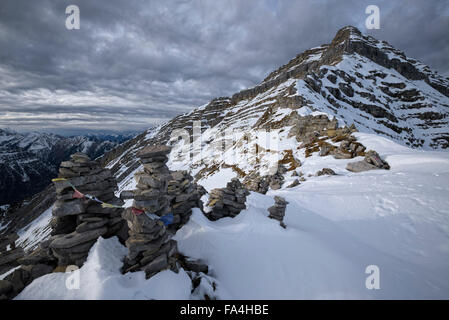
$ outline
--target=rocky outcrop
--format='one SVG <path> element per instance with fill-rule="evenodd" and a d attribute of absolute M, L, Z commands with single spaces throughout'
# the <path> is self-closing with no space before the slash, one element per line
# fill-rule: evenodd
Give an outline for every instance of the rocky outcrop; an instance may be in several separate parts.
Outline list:
<path fill-rule="evenodd" d="M 318 152 L 320 156 L 327 156 L 331 155 L 337 159 L 350 159 L 359 156 L 364 156 L 364 152 L 366 149 L 362 144 L 356 141 L 357 140 L 351 133 L 356 131 L 355 126 L 347 127 L 342 127 L 334 126 L 330 130 L 328 124 L 332 122 L 325 116 L 319 116 L 319 121 L 316 122 L 315 131 L 309 133 L 305 136 L 300 136 L 296 135 L 297 140 L 302 142 L 299 148 L 305 148 L 305 156 L 309 158 L 313 153 Z M 295 134 L 295 131 L 290 131 L 289 135 Z"/>
<path fill-rule="evenodd" d="M 0 300 L 12 299 L 16 296 L 28 285 L 34 280 L 40 277 L 53 271 L 53 267 L 49 265 L 45 264 L 34 264 L 30 265 L 25 265 L 15 270 L 4 278 L 4 280 L 0 280 Z"/>
<path fill-rule="evenodd" d="M 320 115 L 314 116 L 310 115 L 306 116 L 299 116 L 295 111 L 291 116 L 293 125 L 289 132 L 289 136 L 296 136 L 297 141 L 307 143 L 314 141 L 316 137 L 326 135 L 328 131 L 335 130 L 338 128 L 338 122 L 335 117 L 331 120 L 325 115 Z"/>
<path fill-rule="evenodd" d="M 29 283 L 36 278 L 51 271 L 44 265 L 34 265 L 30 266 L 22 266 L 16 269 L 8 275 L 2 280 L 0 280 L 0 300 L 12 299 Z M 0 274 L 6 273 L 8 271 L 21 265 L 20 259 L 25 255 L 23 248 L 19 247 L 16 247 L 15 242 L 19 238 L 17 234 L 13 233 L 14 234 L 4 235 L 0 236 Z"/>
<path fill-rule="evenodd" d="M 389 164 L 385 161 L 381 159 L 378 153 L 372 150 L 371 150 L 366 153 L 364 160 L 356 162 L 348 163 L 347 167 L 345 168 L 349 171 L 354 172 L 360 172 L 370 170 L 378 169 L 382 169 L 389 170 L 390 168 Z"/>
<path fill-rule="evenodd" d="M 272 206 L 268 208 L 269 216 L 269 218 L 271 218 L 279 221 L 281 226 L 286 229 L 286 226 L 283 221 L 283 219 L 285 215 L 286 207 L 288 203 L 284 198 L 279 196 L 274 196 L 275 204 Z"/>
<path fill-rule="evenodd" d="M 240 210 L 246 209 L 245 201 L 246 203 L 246 196 L 249 195 L 249 191 L 245 187 L 237 178 L 233 178 L 230 182 L 228 182 L 226 188 L 220 188 L 214 189 L 210 191 L 209 200 L 206 206 L 210 208 L 210 211 L 205 213 L 205 214 L 210 220 L 214 221 L 224 217 L 234 217 L 238 215 L 242 211 Z"/>
<path fill-rule="evenodd" d="M 8 235 L 0 235 L 0 275 L 15 267 L 18 266 L 17 260 L 24 256 L 24 250 L 20 247 L 16 247 L 15 243 L 19 238 L 16 232 Z"/>
<path fill-rule="evenodd" d="M 92 160 L 86 155 L 82 153 L 77 153 L 71 156 L 71 161 L 62 162 L 59 171 L 59 178 L 66 179 L 54 181 L 57 198 L 52 211 L 53 217 L 51 221 L 52 233 L 48 243 L 48 247 L 60 266 L 76 265 L 81 266 L 86 260 L 89 250 L 100 236 L 107 237 L 119 235 L 124 241 L 122 229 L 126 227 L 121 217 L 123 201 L 115 197 L 114 192 L 117 186 L 110 170 L 102 168 L 98 162 Z M 112 207 L 104 207 L 97 199 L 112 205 Z"/>
<path fill-rule="evenodd" d="M 170 239 L 170 234 L 164 224 L 159 217 L 170 213 L 170 199 L 167 192 L 169 181 L 178 181 L 178 179 L 173 180 L 166 163 L 168 159 L 166 155 L 170 153 L 170 148 L 165 146 L 152 146 L 141 149 L 137 154 L 145 170 L 134 175 L 138 186 L 136 190 L 122 192 L 122 199 L 134 199 L 132 208 L 127 208 L 123 214 L 123 218 L 127 221 L 129 229 L 129 237 L 126 242 L 129 252 L 122 269 L 123 273 L 143 270 L 148 278 L 165 269 L 169 269 L 178 272 L 178 265 L 176 257 L 178 252 L 176 241 Z M 190 184 L 190 179 L 185 179 L 184 173 L 180 173 L 174 177 L 182 179 L 181 185 L 186 180 L 185 185 Z M 188 219 L 188 214 L 183 215 L 177 214 L 180 219 L 177 223 L 183 222 L 181 218 Z M 182 200 L 189 201 L 191 194 L 187 193 L 188 197 L 180 199 L 179 204 Z"/>
<path fill-rule="evenodd" d="M 269 175 L 260 176 L 259 172 L 257 170 L 249 174 L 243 179 L 243 183 L 248 190 L 253 191 L 264 194 L 266 194 L 270 188 L 273 190 L 277 190 L 281 188 L 285 180 L 284 175 L 287 171 L 283 164 L 278 163 L 278 167 L 276 173 Z"/>

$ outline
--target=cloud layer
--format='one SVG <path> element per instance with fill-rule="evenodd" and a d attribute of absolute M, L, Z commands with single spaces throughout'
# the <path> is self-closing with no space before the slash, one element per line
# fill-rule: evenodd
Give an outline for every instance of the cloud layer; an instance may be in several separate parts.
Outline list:
<path fill-rule="evenodd" d="M 142 130 L 207 102 L 214 97 L 229 95 L 259 82 L 270 72 L 306 49 L 331 41 L 338 29 L 346 25 L 353 25 L 370 34 L 391 44 L 443 74 L 449 73 L 449 6 L 447 1 L 396 1 L 376 1 L 381 11 L 381 30 L 365 30 L 365 7 L 373 1 L 343 0 L 316 0 L 288 1 L 266 0 L 226 0 L 162 1 L 118 0 L 98 1 L 2 0 L 0 6 L 0 126 L 26 131 L 43 129 L 59 132 L 70 129 Z M 81 29 L 68 31 L 65 26 L 65 8 L 72 3 L 80 7 Z"/>

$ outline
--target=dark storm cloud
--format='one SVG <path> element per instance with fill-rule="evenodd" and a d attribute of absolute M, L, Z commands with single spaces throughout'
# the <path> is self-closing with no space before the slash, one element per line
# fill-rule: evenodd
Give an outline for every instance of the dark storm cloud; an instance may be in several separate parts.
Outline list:
<path fill-rule="evenodd" d="M 83 1 L 49 1 L 1 0 L 0 8 L 0 125 L 25 130 L 49 128 L 64 130 L 71 128 L 84 128 L 128 130 L 140 130 L 167 120 L 177 114 L 185 112 L 218 96 L 230 95 L 241 89 L 258 83 L 271 71 L 304 50 L 331 41 L 337 30 L 346 25 L 355 25 L 365 32 L 390 43 L 442 73 L 449 72 L 449 41 L 446 33 L 449 28 L 449 10 L 447 1 L 393 1 L 316 0 L 302 1 L 253 0 L 229 1 L 202 0 L 194 1 L 139 1 L 135 0 Z M 365 9 L 368 4 L 377 4 L 381 11 L 381 30 L 366 31 L 364 27 Z M 81 13 L 81 29 L 70 31 L 65 28 L 65 8 L 72 3 L 78 5 Z"/>

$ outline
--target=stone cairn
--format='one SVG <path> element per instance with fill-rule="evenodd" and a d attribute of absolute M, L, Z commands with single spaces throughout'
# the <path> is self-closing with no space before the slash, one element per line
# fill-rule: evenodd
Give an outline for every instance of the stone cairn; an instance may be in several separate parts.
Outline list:
<path fill-rule="evenodd" d="M 16 266 L 17 266 L 17 260 L 24 256 L 24 250 L 20 247 L 16 247 L 15 242 L 20 237 L 15 233 L 7 235 L 0 235 L 0 274 L 1 274 Z M 9 251 L 8 249 L 9 246 Z"/>
<path fill-rule="evenodd" d="M 202 208 L 202 203 L 200 199 L 206 192 L 201 186 L 199 186 L 192 182 L 193 178 L 188 172 L 184 170 L 171 172 L 171 179 L 168 183 L 167 193 L 171 207 L 171 211 L 174 215 L 173 224 L 169 225 L 171 229 L 177 229 L 187 223 L 192 213 L 192 208 L 197 207 Z"/>
<path fill-rule="evenodd" d="M 269 218 L 271 218 L 279 221 L 281 226 L 286 229 L 286 226 L 283 221 L 285 214 L 286 207 L 288 203 L 284 198 L 279 196 L 275 196 L 274 198 L 275 202 L 274 206 L 269 207 L 268 210 L 269 214 Z"/>
<path fill-rule="evenodd" d="M 238 215 L 242 211 L 240 210 L 246 209 L 245 201 L 246 203 L 246 196 L 249 195 L 249 191 L 245 187 L 237 178 L 233 178 L 230 182 L 228 182 L 226 188 L 219 188 L 211 190 L 209 200 L 207 206 L 211 208 L 211 212 L 206 212 L 205 214 L 210 220 L 214 221 L 224 217 L 234 217 Z"/>
<path fill-rule="evenodd" d="M 121 195 L 121 199 L 134 199 L 132 207 L 126 209 L 123 213 L 123 218 L 127 221 L 129 229 L 129 237 L 126 242 L 129 252 L 128 256 L 125 258 L 124 265 L 122 269 L 123 273 L 143 270 L 148 278 L 165 269 L 170 269 L 176 272 L 178 271 L 177 254 L 177 242 L 171 239 L 166 227 L 159 217 L 164 215 L 170 212 L 170 205 L 169 198 L 167 194 L 168 183 L 172 178 L 169 170 L 166 164 L 168 160 L 167 156 L 170 152 L 170 147 L 164 146 L 151 146 L 142 149 L 137 154 L 144 168 L 144 172 L 136 172 L 135 177 L 137 184 L 137 190 L 123 191 Z"/>
<path fill-rule="evenodd" d="M 121 216 L 123 209 L 114 207 L 102 207 L 101 203 L 84 197 L 74 190 L 71 185 L 83 194 L 92 196 L 113 205 L 122 206 L 124 202 L 114 196 L 114 191 L 118 188 L 110 170 L 102 168 L 97 161 L 92 161 L 86 154 L 76 153 L 71 156 L 71 161 L 62 162 L 59 171 L 59 177 L 67 180 L 54 181 L 57 197 L 52 212 L 53 217 L 51 221 L 52 231 L 48 246 L 60 266 L 74 265 L 81 266 L 87 258 L 89 250 L 100 236 L 107 237 L 118 235 L 119 231 L 124 228 L 124 222 Z"/>

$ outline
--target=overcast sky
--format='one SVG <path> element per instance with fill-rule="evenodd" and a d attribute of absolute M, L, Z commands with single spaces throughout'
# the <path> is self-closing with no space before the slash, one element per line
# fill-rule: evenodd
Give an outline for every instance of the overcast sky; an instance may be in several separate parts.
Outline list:
<path fill-rule="evenodd" d="M 84 1 L 70 0 L 0 0 L 0 127 L 9 127 L 19 131 L 42 130 L 64 133 L 86 129 L 139 131 L 168 120 L 174 116 L 206 103 L 214 97 L 227 96 L 258 83 L 270 72 L 306 49 L 331 41 L 338 29 L 347 25 L 354 25 L 364 32 L 386 41 L 443 74 L 449 75 L 449 0 L 433 1 L 289 0 L 210 0 L 186 1 L 88 0 Z M 365 30 L 365 7 L 370 4 L 378 5 L 381 13 L 380 30 Z M 66 7 L 72 3 L 80 7 L 80 30 L 66 30 Z"/>

